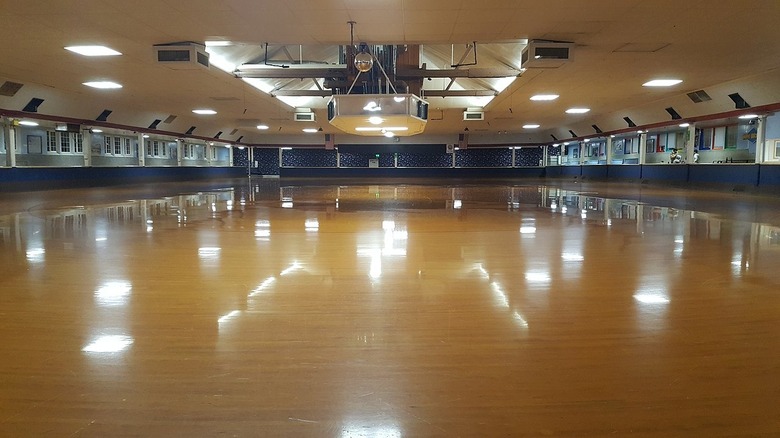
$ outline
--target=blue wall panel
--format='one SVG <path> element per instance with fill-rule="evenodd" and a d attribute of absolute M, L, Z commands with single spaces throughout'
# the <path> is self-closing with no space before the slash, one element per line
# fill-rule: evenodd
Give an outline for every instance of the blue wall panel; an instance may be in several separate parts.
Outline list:
<path fill-rule="evenodd" d="M 281 168 L 281 177 L 304 178 L 335 178 L 348 177 L 371 178 L 392 178 L 396 177 L 407 178 L 543 178 L 545 173 L 544 168 L 307 168 Z"/>
<path fill-rule="evenodd" d="M 596 179 L 607 179 L 608 173 L 607 166 L 603 165 L 591 165 L 587 166 L 582 166 L 582 176 L 587 178 Z"/>
<path fill-rule="evenodd" d="M 683 165 L 660 164 L 658 165 L 641 165 L 641 178 L 644 179 L 654 181 L 658 180 L 659 181 L 682 182 L 686 181 L 688 177 L 688 165 Z"/>
<path fill-rule="evenodd" d="M 562 176 L 581 176 L 582 174 L 582 166 L 576 165 L 578 166 L 561 166 L 561 172 Z"/>
<path fill-rule="evenodd" d="M 543 149 L 536 147 L 531 148 L 520 148 L 515 150 L 515 166 L 539 166 L 543 159 Z"/>
<path fill-rule="evenodd" d="M 468 149 L 455 151 L 456 167 L 508 167 L 512 166 L 512 150 L 508 148 L 502 148 L 500 149 Z"/>
<path fill-rule="evenodd" d="M 607 174 L 609 179 L 639 179 L 641 176 L 642 167 L 638 165 L 607 165 Z"/>
<path fill-rule="evenodd" d="M 775 187 L 780 188 L 780 165 L 760 165 L 760 173 L 759 186 L 764 187 Z"/>
<path fill-rule="evenodd" d="M 738 165 L 719 164 L 717 165 L 693 165 L 689 166 L 689 182 L 694 185 L 698 185 L 703 183 L 714 184 L 735 184 L 747 186 L 755 186 L 758 182 L 758 176 L 759 166 L 755 165 Z"/>
<path fill-rule="evenodd" d="M 253 153 L 253 161 L 257 163 L 257 167 L 253 167 L 253 173 L 264 175 L 279 175 L 279 148 L 254 148 Z"/>
<path fill-rule="evenodd" d="M 6 191 L 23 190 L 35 190 L 83 187 L 93 187 L 113 185 L 196 180 L 201 179 L 242 177 L 246 175 L 246 169 L 231 167 L 212 167 L 208 168 L 188 167 L 118 167 L 114 168 L 106 167 L 69 167 L 67 168 L 0 168 L 0 190 Z"/>

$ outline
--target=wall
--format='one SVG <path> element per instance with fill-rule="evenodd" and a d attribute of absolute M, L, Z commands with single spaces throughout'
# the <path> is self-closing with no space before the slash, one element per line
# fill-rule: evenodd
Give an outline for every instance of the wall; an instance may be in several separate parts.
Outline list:
<path fill-rule="evenodd" d="M 230 167 L 189 168 L 179 167 L 175 168 L 115 167 L 110 168 L 102 167 L 72 167 L 70 168 L 0 168 L 0 179 L 4 182 L 0 186 L 0 190 L 8 191 L 44 190 L 83 187 L 94 187 L 112 185 L 180 181 L 220 178 L 232 178 L 245 176 L 245 172 L 241 169 Z"/>

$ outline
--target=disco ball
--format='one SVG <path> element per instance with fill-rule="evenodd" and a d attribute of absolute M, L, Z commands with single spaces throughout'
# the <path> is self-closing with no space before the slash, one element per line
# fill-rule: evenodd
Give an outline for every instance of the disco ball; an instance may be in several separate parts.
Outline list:
<path fill-rule="evenodd" d="M 355 57 L 354 63 L 356 68 L 363 73 L 367 72 L 372 69 L 373 63 L 373 58 L 369 53 L 365 52 L 359 52 Z"/>

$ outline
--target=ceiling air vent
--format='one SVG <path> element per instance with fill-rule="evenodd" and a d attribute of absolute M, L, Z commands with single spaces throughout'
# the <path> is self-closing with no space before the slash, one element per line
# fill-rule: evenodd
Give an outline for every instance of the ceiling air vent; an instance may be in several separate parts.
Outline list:
<path fill-rule="evenodd" d="M 165 44 L 155 45 L 154 48 L 157 62 L 163 64 L 167 67 L 176 70 L 190 70 L 200 68 L 209 68 L 209 54 L 205 52 L 205 47 L 195 43 L 174 43 L 172 44 Z"/>
<path fill-rule="evenodd" d="M 0 95 L 12 97 L 22 88 L 23 84 L 9 81 L 5 81 L 0 88 Z"/>
<path fill-rule="evenodd" d="M 695 103 L 699 103 L 712 100 L 710 96 L 703 90 L 700 90 L 688 93 L 687 92 L 687 96 Z"/>
<path fill-rule="evenodd" d="M 315 113 L 313 112 L 298 112 L 294 113 L 294 121 L 299 122 L 311 122 L 315 121 Z"/>
<path fill-rule="evenodd" d="M 528 44 L 523 50 L 521 54 L 521 68 L 556 68 L 561 66 L 571 59 L 571 50 L 575 44 L 568 42 L 564 42 L 537 40 L 530 40 Z"/>
<path fill-rule="evenodd" d="M 484 120 L 484 113 L 485 112 L 481 111 L 466 110 L 463 114 L 463 120 L 466 121 L 479 121 Z"/>

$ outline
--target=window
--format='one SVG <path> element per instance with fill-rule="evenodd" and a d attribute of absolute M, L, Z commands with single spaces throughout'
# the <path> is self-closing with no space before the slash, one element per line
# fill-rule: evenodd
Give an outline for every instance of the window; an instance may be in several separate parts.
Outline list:
<path fill-rule="evenodd" d="M 83 153 L 83 134 L 81 133 L 76 133 L 72 134 L 74 146 L 74 152 L 79 154 Z"/>
<path fill-rule="evenodd" d="M 195 157 L 195 151 L 196 145 L 192 144 L 185 144 L 184 147 L 183 157 L 186 158 L 190 159 L 194 159 Z"/>
<path fill-rule="evenodd" d="M 47 152 L 58 152 L 57 145 L 57 141 L 56 134 L 58 134 L 54 131 L 47 131 Z"/>
<path fill-rule="evenodd" d="M 217 158 L 217 151 L 216 147 L 211 147 L 211 158 L 212 160 L 216 160 Z"/>
<path fill-rule="evenodd" d="M 60 141 L 60 152 L 65 153 L 69 153 L 71 152 L 70 141 L 70 137 L 69 133 L 65 132 L 61 132 L 59 133 Z"/>
<path fill-rule="evenodd" d="M 113 136 L 106 136 L 104 143 L 104 155 L 113 156 L 132 156 L 132 139 L 127 137 Z"/>
<path fill-rule="evenodd" d="M 146 146 L 146 155 L 150 157 L 154 157 L 159 158 L 167 157 L 167 145 L 166 141 L 162 140 L 146 140 L 145 144 Z"/>

